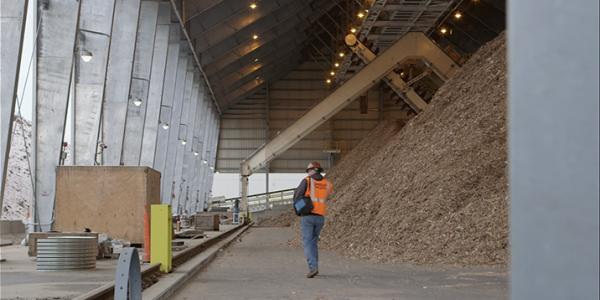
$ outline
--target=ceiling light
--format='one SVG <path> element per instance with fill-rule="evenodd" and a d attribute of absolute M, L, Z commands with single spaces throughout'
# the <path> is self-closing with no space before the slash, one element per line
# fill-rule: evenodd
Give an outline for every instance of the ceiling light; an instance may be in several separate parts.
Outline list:
<path fill-rule="evenodd" d="M 188 142 L 184 139 L 182 139 L 181 142 L 182 145 L 186 145 L 187 143 Z"/>
<path fill-rule="evenodd" d="M 367 9 L 365 9 L 365 13 L 368 13 L 370 11 Z"/>
<path fill-rule="evenodd" d="M 199 154 L 199 152 L 195 151 L 194 150 L 194 154 L 193 152 L 194 156 L 198 156 Z"/>
<path fill-rule="evenodd" d="M 256 9 L 257 8 L 257 4 L 256 3 L 252 3 L 248 6 L 252 9 Z"/>
<path fill-rule="evenodd" d="M 167 123 L 163 123 L 162 126 L 163 129 L 167 130 L 169 128 L 169 124 Z"/>
<path fill-rule="evenodd" d="M 335 63 L 334 64 L 335 67 L 339 67 L 341 65 L 337 62 Z"/>
<path fill-rule="evenodd" d="M 334 70 L 333 72 L 332 70 L 330 73 L 331 76 L 334 76 L 335 74 Z"/>
<path fill-rule="evenodd" d="M 137 97 L 134 97 L 132 102 L 134 105 L 139 107 L 140 105 L 141 107 L 142 101 L 143 100 Z"/>
<path fill-rule="evenodd" d="M 332 82 L 331 79 L 326 79 L 326 83 L 329 84 Z"/>
<path fill-rule="evenodd" d="M 456 13 L 455 11 L 454 17 L 455 19 L 459 19 L 462 18 L 462 13 L 458 11 Z"/>
<path fill-rule="evenodd" d="M 214 170 L 214 167 L 211 166 L 210 169 L 213 170 Z"/>
<path fill-rule="evenodd" d="M 401 76 L 403 77 L 405 74 L 404 72 L 401 72 L 400 75 Z"/>
<path fill-rule="evenodd" d="M 351 28 L 350 31 L 350 32 L 354 34 L 354 32 L 355 34 L 357 30 L 355 28 Z"/>
<path fill-rule="evenodd" d="M 209 162 L 205 159 L 204 161 L 203 159 L 203 163 L 206 164 Z"/>
<path fill-rule="evenodd" d="M 255 40 L 258 39 L 258 35 L 255 34 L 251 37 Z"/>
<path fill-rule="evenodd" d="M 254 60 L 255 63 L 259 61 L 258 57 L 257 59 L 256 57 Z"/>
<path fill-rule="evenodd" d="M 338 55 L 340 56 L 338 57 L 344 57 L 345 55 L 345 53 L 344 52 L 340 52 Z"/>
<path fill-rule="evenodd" d="M 442 34 L 446 34 L 448 32 L 447 28 L 443 27 L 441 28 L 440 29 L 440 33 Z"/>
<path fill-rule="evenodd" d="M 363 12 L 359 12 L 357 15 L 358 18 L 363 18 L 364 17 L 364 13 Z"/>
<path fill-rule="evenodd" d="M 91 52 L 86 50 L 82 50 L 80 55 L 82 60 L 85 62 L 90 62 L 93 57 L 92 53 Z"/>

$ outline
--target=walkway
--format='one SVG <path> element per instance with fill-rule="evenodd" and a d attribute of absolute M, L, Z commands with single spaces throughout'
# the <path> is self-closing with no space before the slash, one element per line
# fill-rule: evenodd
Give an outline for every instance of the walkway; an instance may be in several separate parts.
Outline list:
<path fill-rule="evenodd" d="M 320 275 L 313 279 L 303 277 L 307 271 L 301 249 L 290 248 L 286 243 L 294 234 L 289 228 L 263 228 L 257 227 L 242 236 L 242 242 L 236 242 L 206 268 L 187 283 L 173 299 L 352 299 L 408 299 L 412 300 L 433 299 L 506 299 L 508 294 L 507 283 L 508 277 L 504 271 L 492 268 L 420 267 L 401 265 L 372 264 L 368 262 L 351 260 L 329 252 L 321 252 Z"/>

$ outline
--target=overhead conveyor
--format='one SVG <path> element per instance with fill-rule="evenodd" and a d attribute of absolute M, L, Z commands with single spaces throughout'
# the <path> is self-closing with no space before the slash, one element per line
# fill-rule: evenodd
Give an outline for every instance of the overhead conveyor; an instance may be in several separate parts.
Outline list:
<path fill-rule="evenodd" d="M 405 94 L 407 99 L 418 109 L 424 109 L 426 104 L 398 75 L 392 72 L 399 64 L 409 59 L 422 59 L 429 63 L 434 71 L 443 79 L 449 78 L 454 73 L 458 66 L 423 33 L 411 32 L 404 36 L 379 56 L 375 57 L 374 53 L 354 38 L 348 38 L 349 46 L 364 60 L 369 62 L 364 68 L 338 88 L 289 127 L 244 160 L 241 164 L 241 187 L 242 198 L 241 211 L 247 211 L 248 177 L 253 173 L 263 168 L 271 161 L 293 146 L 336 114 L 379 81 L 386 78 L 387 82 Z"/>

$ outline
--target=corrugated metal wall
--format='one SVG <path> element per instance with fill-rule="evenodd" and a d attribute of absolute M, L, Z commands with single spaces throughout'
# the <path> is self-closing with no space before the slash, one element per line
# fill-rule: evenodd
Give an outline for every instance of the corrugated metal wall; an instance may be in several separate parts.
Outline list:
<path fill-rule="evenodd" d="M 270 84 L 259 92 L 241 101 L 223 113 L 216 171 L 238 173 L 241 161 L 270 139 L 289 126 L 331 92 L 324 80 L 324 73 L 320 65 L 311 62 L 303 64 L 279 80 Z M 302 172 L 309 161 L 320 161 L 327 169 L 348 152 L 383 119 L 408 119 L 407 113 L 387 95 L 380 96 L 378 85 L 366 93 L 366 100 L 358 99 L 272 162 L 268 171 L 275 173 L 285 173 Z"/>

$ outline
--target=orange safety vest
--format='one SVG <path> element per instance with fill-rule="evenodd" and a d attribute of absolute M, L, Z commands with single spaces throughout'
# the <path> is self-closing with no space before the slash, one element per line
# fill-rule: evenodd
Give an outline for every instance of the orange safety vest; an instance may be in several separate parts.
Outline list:
<path fill-rule="evenodd" d="M 313 206 L 311 213 L 323 216 L 327 215 L 326 214 L 327 206 L 326 201 L 329 195 L 329 194 L 333 192 L 333 187 L 331 183 L 325 178 L 320 181 L 312 180 L 311 177 L 306 177 L 307 185 L 305 196 L 310 198 L 312 200 Z"/>

